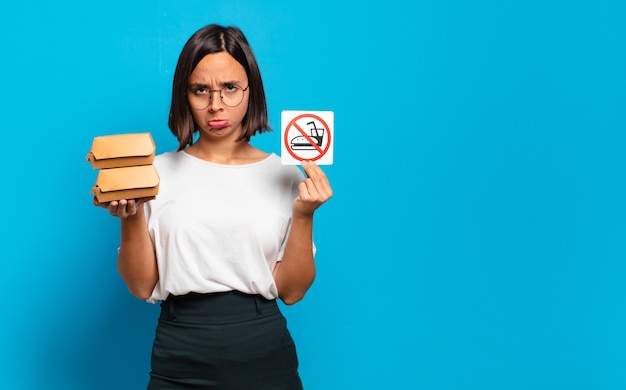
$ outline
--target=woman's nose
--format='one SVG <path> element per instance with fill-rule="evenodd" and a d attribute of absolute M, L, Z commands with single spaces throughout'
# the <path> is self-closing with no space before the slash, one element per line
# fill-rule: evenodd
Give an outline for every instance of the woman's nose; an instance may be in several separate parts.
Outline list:
<path fill-rule="evenodd" d="M 213 91 L 209 91 L 209 109 L 212 111 L 216 111 L 222 108 L 221 90 L 211 90 Z"/>

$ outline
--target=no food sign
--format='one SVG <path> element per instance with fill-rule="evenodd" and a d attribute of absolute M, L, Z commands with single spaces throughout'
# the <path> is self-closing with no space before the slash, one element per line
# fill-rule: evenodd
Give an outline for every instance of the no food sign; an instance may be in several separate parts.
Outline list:
<path fill-rule="evenodd" d="M 286 110 L 281 112 L 281 160 L 284 165 L 294 165 L 301 164 L 302 161 L 312 161 L 320 165 L 331 165 L 333 161 L 334 123 L 334 113 L 331 111 L 294 111 Z"/>

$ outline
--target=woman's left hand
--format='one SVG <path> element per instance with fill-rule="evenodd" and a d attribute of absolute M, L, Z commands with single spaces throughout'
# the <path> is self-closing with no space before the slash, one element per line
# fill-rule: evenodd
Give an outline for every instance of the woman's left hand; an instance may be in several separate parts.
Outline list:
<path fill-rule="evenodd" d="M 293 209 L 294 216 L 312 216 L 316 209 L 320 207 L 325 202 L 331 198 L 333 194 L 330 184 L 323 170 L 315 163 L 307 161 L 302 161 L 302 167 L 307 176 L 304 181 L 299 184 L 300 195 L 294 200 Z"/>

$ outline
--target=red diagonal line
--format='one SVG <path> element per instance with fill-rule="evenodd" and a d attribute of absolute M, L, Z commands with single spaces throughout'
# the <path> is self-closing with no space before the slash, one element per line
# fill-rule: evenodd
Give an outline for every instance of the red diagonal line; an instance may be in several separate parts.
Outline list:
<path fill-rule="evenodd" d="M 293 124 L 302 135 L 306 138 L 309 143 L 317 149 L 320 153 L 320 156 L 323 152 L 322 149 L 318 146 L 316 141 L 312 141 L 314 140 L 308 136 L 303 129 L 299 127 L 297 123 L 293 122 L 295 123 Z"/>

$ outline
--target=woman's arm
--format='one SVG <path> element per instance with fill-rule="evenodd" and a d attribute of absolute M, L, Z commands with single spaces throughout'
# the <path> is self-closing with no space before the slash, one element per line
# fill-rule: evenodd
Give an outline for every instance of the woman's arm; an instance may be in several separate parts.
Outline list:
<path fill-rule="evenodd" d="M 313 214 L 322 204 L 332 197 L 332 190 L 325 174 L 316 164 L 309 162 L 303 162 L 302 167 L 308 177 L 299 185 L 300 195 L 294 200 L 291 226 L 282 261 L 278 262 L 273 272 L 280 298 L 285 304 L 290 305 L 295 303 L 302 299 L 312 284 L 315 277 L 315 268 L 313 252 Z"/>
<path fill-rule="evenodd" d="M 143 203 L 155 198 L 145 198 L 147 199 L 113 201 L 109 203 L 99 203 L 94 198 L 94 205 L 107 208 L 110 214 L 120 218 L 121 230 L 121 239 L 118 257 L 118 271 L 131 293 L 138 298 L 144 300 L 149 299 L 158 280 L 158 270 L 153 246 L 148 232 Z"/>

